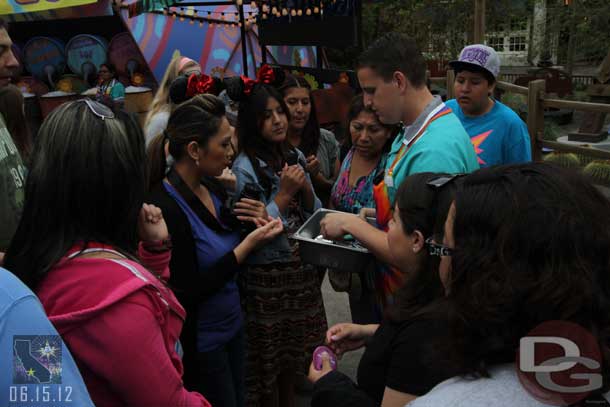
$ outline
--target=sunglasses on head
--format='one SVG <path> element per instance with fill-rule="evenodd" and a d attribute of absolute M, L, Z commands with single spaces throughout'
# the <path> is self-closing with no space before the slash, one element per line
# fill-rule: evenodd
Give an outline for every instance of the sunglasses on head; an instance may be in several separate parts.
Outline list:
<path fill-rule="evenodd" d="M 95 115 L 103 120 L 108 119 L 115 119 L 115 114 L 111 109 L 105 105 L 98 102 L 87 99 L 81 99 L 76 102 L 81 102 L 85 103 L 91 112 Z"/>
<path fill-rule="evenodd" d="M 428 181 L 427 185 L 432 187 L 436 189 L 439 189 L 450 183 L 458 178 L 465 176 L 467 174 L 460 173 L 458 174 L 446 175 L 442 175 L 434 178 Z"/>

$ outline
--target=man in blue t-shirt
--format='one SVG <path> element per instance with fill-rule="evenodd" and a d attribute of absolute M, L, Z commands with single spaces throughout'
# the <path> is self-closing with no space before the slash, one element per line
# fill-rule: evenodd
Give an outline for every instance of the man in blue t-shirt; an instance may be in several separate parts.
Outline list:
<path fill-rule="evenodd" d="M 16 277 L 0 267 L 0 405 L 12 407 L 32 407 L 45 405 L 59 407 L 94 407 L 90 397 L 76 365 L 63 341 L 46 316 L 41 304 L 35 295 Z"/>
<path fill-rule="evenodd" d="M 460 120 L 470 137 L 478 157 L 479 166 L 484 167 L 501 164 L 518 163 L 531 161 L 531 143 L 526 125 L 513 110 L 492 98 L 500 68 L 500 60 L 494 49 L 484 45 L 476 44 L 465 47 L 460 54 L 459 59 L 449 63 L 455 72 L 454 91 L 456 98 L 446 102 Z"/>

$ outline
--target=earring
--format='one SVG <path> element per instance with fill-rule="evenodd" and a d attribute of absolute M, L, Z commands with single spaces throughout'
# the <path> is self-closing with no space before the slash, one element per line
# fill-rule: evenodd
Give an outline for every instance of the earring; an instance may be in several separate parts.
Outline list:
<path fill-rule="evenodd" d="M 197 158 L 195 161 L 197 167 L 199 167 L 199 161 Z"/>

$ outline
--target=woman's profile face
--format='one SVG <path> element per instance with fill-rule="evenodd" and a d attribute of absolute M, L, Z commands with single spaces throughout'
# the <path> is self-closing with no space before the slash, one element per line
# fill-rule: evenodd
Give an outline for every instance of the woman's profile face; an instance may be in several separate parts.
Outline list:
<path fill-rule="evenodd" d="M 229 166 L 233 152 L 231 145 L 231 141 L 232 131 L 227 119 L 223 117 L 221 124 L 217 133 L 209 139 L 207 144 L 204 149 L 204 153 L 202 158 L 199 162 L 200 169 L 203 175 L 212 176 L 220 176 L 225 168 Z"/>
<path fill-rule="evenodd" d="M 268 97 L 267 104 L 262 118 L 261 133 L 262 137 L 266 140 L 273 143 L 280 143 L 285 140 L 288 126 L 288 121 L 286 113 L 279 102 L 279 101 L 272 97 Z"/>
<path fill-rule="evenodd" d="M 404 229 L 400 215 L 399 205 L 395 205 L 392 217 L 389 223 L 389 229 L 387 235 L 388 248 L 395 263 L 403 273 L 407 273 L 411 270 L 416 269 L 420 253 L 423 247 L 421 244 L 420 232 L 416 231 L 410 234 Z"/>

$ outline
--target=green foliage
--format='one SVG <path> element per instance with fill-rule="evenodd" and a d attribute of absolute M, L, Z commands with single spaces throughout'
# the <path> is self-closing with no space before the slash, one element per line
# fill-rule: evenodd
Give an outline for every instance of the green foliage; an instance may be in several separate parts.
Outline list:
<path fill-rule="evenodd" d="M 610 160 L 594 160 L 587 165 L 583 170 L 583 174 L 587 176 L 593 183 L 607 187 L 610 187 Z"/>
<path fill-rule="evenodd" d="M 575 169 L 580 168 L 580 161 L 577 155 L 573 153 L 553 152 L 548 154 L 544 157 L 544 161 L 548 162 L 553 163 L 562 167 L 566 168 Z"/>
<path fill-rule="evenodd" d="M 555 121 L 551 120 L 546 120 L 544 124 L 544 129 L 543 138 L 544 140 L 555 141 L 561 136 L 561 129 L 560 127 Z"/>
<path fill-rule="evenodd" d="M 363 1 L 362 18 L 363 47 L 366 47 L 379 37 L 388 32 L 404 32 L 415 38 L 422 50 L 429 59 L 448 60 L 455 58 L 464 45 L 472 42 L 474 6 L 474 0 L 377 0 Z M 552 38 L 559 37 L 559 51 L 565 51 L 567 44 L 565 34 L 569 32 L 573 21 L 576 28 L 577 59 L 584 59 L 599 62 L 607 54 L 610 41 L 610 0 L 573 0 L 575 7 L 565 7 L 562 0 L 547 0 L 548 29 Z M 536 0 L 486 0 L 486 31 L 511 30 L 511 22 L 531 20 Z M 332 65 L 345 69 L 352 69 L 360 50 L 357 46 L 344 49 L 328 49 L 327 54 Z"/>

